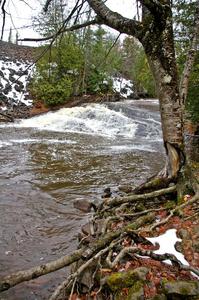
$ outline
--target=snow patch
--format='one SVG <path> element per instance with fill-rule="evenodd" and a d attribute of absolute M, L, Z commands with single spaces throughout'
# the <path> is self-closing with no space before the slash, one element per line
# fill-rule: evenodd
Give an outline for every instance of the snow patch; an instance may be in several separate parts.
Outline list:
<path fill-rule="evenodd" d="M 185 265 L 189 265 L 183 254 L 177 251 L 176 252 L 175 245 L 177 241 L 181 242 L 181 239 L 177 238 L 176 233 L 176 229 L 169 229 L 163 234 L 157 237 L 149 238 L 147 238 L 149 241 L 155 245 L 157 243 L 160 245 L 159 249 L 154 251 L 155 254 L 163 254 L 167 253 L 170 254 L 175 255 L 178 260 L 183 264 Z M 171 264 L 170 260 L 166 260 L 163 262 L 170 264 Z"/>
<path fill-rule="evenodd" d="M 5 110 L 7 104 L 12 106 L 14 105 L 18 105 L 19 103 L 23 103 L 28 106 L 32 104 L 32 100 L 30 98 L 28 94 L 27 86 L 32 74 L 35 65 L 31 65 L 31 62 L 27 61 L 17 60 L 13 61 L 5 58 L 4 60 L 0 59 L 0 79 L 1 77 L 0 86 L 0 98 L 4 104 L 0 106 L 0 110 Z"/>
<path fill-rule="evenodd" d="M 134 92 L 133 89 L 133 84 L 131 80 L 128 80 L 122 77 L 114 77 L 112 78 L 113 82 L 113 90 L 116 92 L 120 93 L 121 96 L 125 98 L 127 98 L 131 96 Z"/>

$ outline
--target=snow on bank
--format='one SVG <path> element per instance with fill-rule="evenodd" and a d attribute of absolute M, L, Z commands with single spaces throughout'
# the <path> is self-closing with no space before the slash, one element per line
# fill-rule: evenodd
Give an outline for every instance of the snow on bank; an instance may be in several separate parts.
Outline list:
<path fill-rule="evenodd" d="M 181 242 L 181 239 L 177 238 L 176 233 L 176 229 L 169 229 L 163 234 L 157 237 L 149 238 L 147 238 L 150 242 L 154 244 L 154 246 L 157 242 L 160 246 L 158 250 L 154 251 L 155 254 L 163 254 L 167 253 L 170 254 L 175 255 L 178 260 L 183 264 L 185 265 L 189 265 L 189 264 L 186 260 L 183 254 L 177 251 L 176 252 L 175 246 L 176 242 Z M 170 264 L 171 264 L 170 260 L 166 260 L 163 262 Z"/>
<path fill-rule="evenodd" d="M 34 66 L 31 66 L 31 62 L 19 60 L 11 60 L 5 56 L 5 60 L 0 59 L 0 98 L 1 102 L 0 105 L 2 105 L 1 110 L 5 110 L 7 104 L 12 106 L 20 103 L 24 103 L 26 105 L 31 105 L 32 101 L 29 96 L 27 88 L 28 83 L 31 77 Z"/>
<path fill-rule="evenodd" d="M 117 91 L 121 96 L 125 98 L 129 98 L 134 93 L 133 88 L 133 84 L 131 80 L 128 80 L 122 77 L 114 77 L 112 78 L 113 82 L 113 89 L 116 93 Z"/>

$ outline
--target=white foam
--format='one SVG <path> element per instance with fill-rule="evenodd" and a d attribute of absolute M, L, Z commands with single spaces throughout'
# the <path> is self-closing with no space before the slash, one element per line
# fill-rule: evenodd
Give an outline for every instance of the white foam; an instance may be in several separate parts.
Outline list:
<path fill-rule="evenodd" d="M 118 135 L 132 138 L 135 134 L 137 126 L 133 121 L 133 120 L 127 117 L 121 112 L 117 112 L 110 109 L 104 105 L 96 104 L 92 104 L 84 107 L 64 108 L 56 112 L 50 112 L 44 115 L 38 116 L 30 119 L 22 120 L 18 125 L 18 127 L 28 127 L 37 128 L 41 130 L 55 131 L 62 132 L 75 132 L 89 134 L 95 134 L 104 136 L 113 137 L 118 136 Z"/>

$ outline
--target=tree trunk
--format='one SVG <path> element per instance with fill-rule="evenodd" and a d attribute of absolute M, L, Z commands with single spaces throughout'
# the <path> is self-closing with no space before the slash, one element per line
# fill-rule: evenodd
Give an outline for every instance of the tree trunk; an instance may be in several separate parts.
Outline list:
<path fill-rule="evenodd" d="M 160 109 L 162 128 L 164 144 L 166 150 L 167 158 L 166 166 L 164 171 L 162 175 L 170 177 L 176 177 L 185 160 L 184 147 L 183 135 L 182 112 L 180 94 L 179 96 L 177 81 L 177 74 L 172 74 L 167 70 L 164 69 L 160 60 L 158 59 L 154 60 L 152 57 L 148 57 L 149 62 L 155 78 L 156 85 L 158 96 L 160 103 Z"/>
<path fill-rule="evenodd" d="M 171 8 L 164 11 L 164 16 L 162 19 L 157 16 L 151 15 L 147 9 L 143 7 L 143 24 L 149 27 L 140 40 L 142 43 L 146 53 L 153 76 L 155 80 L 157 93 L 160 103 L 160 110 L 164 145 L 166 150 L 167 158 L 166 166 L 161 173 L 162 176 L 167 177 L 177 177 L 180 170 L 185 161 L 183 131 L 182 107 L 182 103 L 179 91 L 179 84 L 173 39 L 172 16 Z M 152 24 L 150 28 L 148 23 Z"/>

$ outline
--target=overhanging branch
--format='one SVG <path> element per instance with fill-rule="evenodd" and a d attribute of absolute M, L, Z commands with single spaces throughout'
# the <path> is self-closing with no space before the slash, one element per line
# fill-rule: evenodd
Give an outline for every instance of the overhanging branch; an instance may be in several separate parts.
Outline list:
<path fill-rule="evenodd" d="M 19 41 L 39 42 L 46 41 L 56 38 L 56 37 L 65 32 L 68 32 L 77 30 L 88 26 L 93 25 L 101 24 L 100 20 L 97 18 L 94 19 L 90 21 L 85 22 L 81 24 L 76 24 L 70 27 L 66 28 L 64 28 L 57 33 L 48 37 L 40 38 L 29 38 L 19 39 Z"/>
<path fill-rule="evenodd" d="M 142 27 L 141 23 L 135 20 L 132 20 L 124 17 L 118 13 L 114 12 L 107 7 L 102 0 L 88 0 L 87 1 L 91 7 L 102 21 L 103 23 L 104 24 L 120 32 L 121 33 L 123 33 L 139 38 Z"/>

